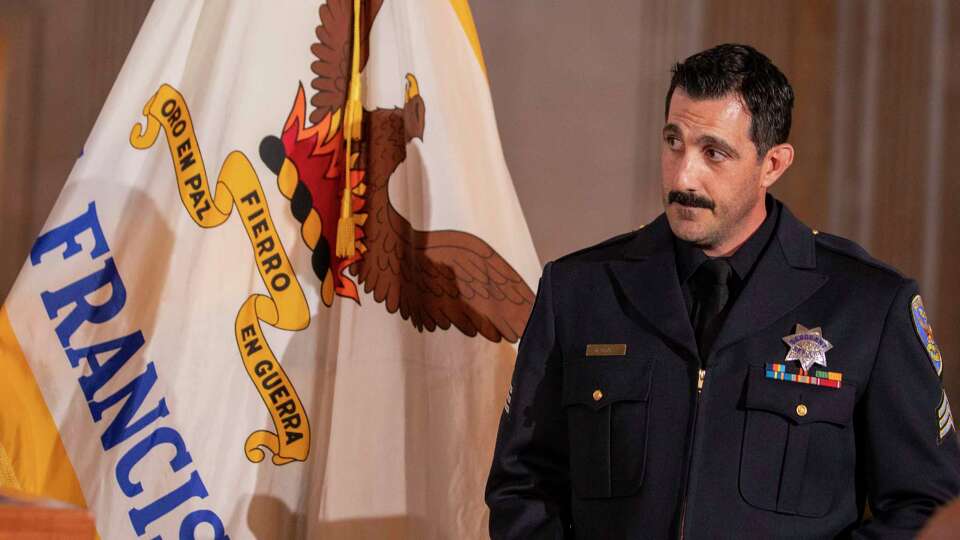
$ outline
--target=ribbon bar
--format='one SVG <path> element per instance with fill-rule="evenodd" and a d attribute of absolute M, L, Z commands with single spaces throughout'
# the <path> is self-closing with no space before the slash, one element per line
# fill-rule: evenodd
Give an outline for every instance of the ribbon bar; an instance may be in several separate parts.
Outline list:
<path fill-rule="evenodd" d="M 799 368 L 778 363 L 766 363 L 765 374 L 766 378 L 819 386 L 823 386 L 833 388 L 840 388 L 842 384 L 842 373 L 829 371 L 817 370 L 811 375 Z"/>

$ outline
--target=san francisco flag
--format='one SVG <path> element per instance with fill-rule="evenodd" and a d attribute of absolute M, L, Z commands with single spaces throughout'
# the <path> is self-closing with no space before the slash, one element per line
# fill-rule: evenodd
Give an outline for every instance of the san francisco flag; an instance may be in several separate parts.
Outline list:
<path fill-rule="evenodd" d="M 469 9 L 464 0 L 351 0 L 260 2 L 156 1 L 81 154 L 0 315 L 0 483 L 90 508 L 102 538 L 481 538 L 487 533 L 482 491 L 519 336 L 530 312 L 539 265 L 501 152 L 483 64 Z"/>

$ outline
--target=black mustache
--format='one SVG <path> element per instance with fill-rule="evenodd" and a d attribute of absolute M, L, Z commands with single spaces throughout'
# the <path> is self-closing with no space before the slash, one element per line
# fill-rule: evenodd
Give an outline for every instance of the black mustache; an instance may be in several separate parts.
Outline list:
<path fill-rule="evenodd" d="M 715 204 L 713 201 L 705 197 L 688 192 L 682 191 L 671 191 L 668 196 L 668 204 L 677 203 L 685 206 L 703 208 L 710 210 L 714 210 Z"/>

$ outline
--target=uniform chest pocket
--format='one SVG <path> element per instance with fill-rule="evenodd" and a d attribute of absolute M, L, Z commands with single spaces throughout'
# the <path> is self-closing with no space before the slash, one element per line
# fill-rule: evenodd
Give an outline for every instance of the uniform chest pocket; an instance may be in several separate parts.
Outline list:
<path fill-rule="evenodd" d="M 852 475 L 854 465 L 853 432 L 851 424 L 856 389 L 845 380 L 841 388 L 822 387 L 766 378 L 762 368 L 750 367 L 745 400 L 746 420 L 741 456 L 739 483 L 742 496 L 751 505 L 776 512 L 813 517 L 824 516 L 832 506 L 835 493 Z"/>
<path fill-rule="evenodd" d="M 574 493 L 581 498 L 593 498 L 630 495 L 638 492 L 643 480 L 646 448 L 648 408 L 653 362 L 647 359 L 623 357 L 593 357 L 567 361 L 564 367 L 563 402 L 568 424 L 570 472 Z"/>

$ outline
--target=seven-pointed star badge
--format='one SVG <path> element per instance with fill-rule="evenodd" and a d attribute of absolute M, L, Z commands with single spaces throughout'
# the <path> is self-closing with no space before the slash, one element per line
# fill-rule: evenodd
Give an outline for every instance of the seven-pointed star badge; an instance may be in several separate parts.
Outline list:
<path fill-rule="evenodd" d="M 817 364 L 827 367 L 825 353 L 832 348 L 832 344 L 823 338 L 821 328 L 817 327 L 810 329 L 798 323 L 794 334 L 783 337 L 783 341 L 790 347 L 785 362 L 797 360 L 804 371 L 808 371 L 812 365 Z"/>

